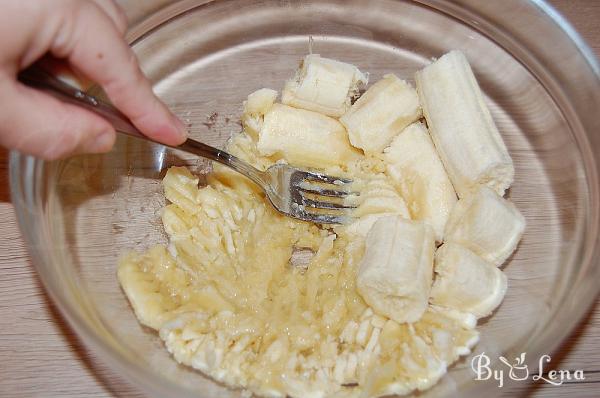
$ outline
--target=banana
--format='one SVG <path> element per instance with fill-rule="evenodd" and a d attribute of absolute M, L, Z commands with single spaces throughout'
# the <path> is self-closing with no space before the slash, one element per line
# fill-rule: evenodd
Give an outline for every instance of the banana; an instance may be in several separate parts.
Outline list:
<path fill-rule="evenodd" d="M 479 190 L 459 200 L 453 209 L 446 225 L 445 236 L 445 241 L 461 244 L 489 262 L 497 266 L 501 266 L 514 251 L 523 234 L 526 224 L 525 219 L 511 202 L 501 197 L 491 189 L 485 186 L 480 186 Z"/>
<path fill-rule="evenodd" d="M 416 331 L 415 326 L 420 322 L 413 324 L 400 324 L 389 319 L 382 329 L 380 337 L 381 353 L 380 365 L 374 368 L 364 384 L 365 392 L 364 397 L 373 397 L 397 395 L 406 395 L 416 389 L 424 390 L 432 386 L 446 371 L 447 364 L 435 355 L 435 347 L 431 344 L 431 340 L 422 338 Z M 404 341 L 401 346 L 396 345 L 398 341 Z M 407 377 L 408 373 L 412 377 Z"/>
<path fill-rule="evenodd" d="M 428 310 L 443 314 L 448 318 L 450 318 L 459 323 L 463 328 L 468 329 L 474 329 L 477 324 L 477 318 L 474 314 L 460 311 L 459 310 L 446 307 L 442 307 L 431 304 L 430 305 Z"/>
<path fill-rule="evenodd" d="M 267 113 L 274 103 L 278 95 L 277 91 L 266 88 L 262 88 L 248 95 L 247 99 L 244 103 L 244 109 L 242 117 L 242 124 L 246 133 L 255 139 L 257 139 L 261 128 L 262 127 L 264 115 Z"/>
<path fill-rule="evenodd" d="M 433 227 L 438 242 L 442 242 L 444 229 L 451 210 L 457 201 L 456 194 L 441 162 L 425 126 L 418 122 L 410 125 L 401 132 L 384 151 L 384 157 L 386 164 L 386 171 L 399 188 L 401 195 L 406 200 L 412 220 L 424 220 Z"/>
<path fill-rule="evenodd" d="M 460 321 L 449 315 L 450 311 L 446 308 L 442 308 L 430 306 L 421 319 L 414 326 L 417 334 L 427 341 L 432 342 L 436 356 L 448 364 L 455 362 L 461 356 L 469 354 L 471 350 L 479 340 L 479 334 L 475 328 L 475 322 L 471 325 L 467 327 Z"/>
<path fill-rule="evenodd" d="M 503 272 L 492 264 L 484 260 L 468 249 L 456 243 L 447 242 L 437 249 L 435 256 L 435 262 L 434 269 L 436 276 L 431 292 L 431 304 L 458 310 L 462 312 L 471 313 L 478 318 L 488 316 L 501 302 L 506 292 L 507 286 L 507 279 Z"/>
<path fill-rule="evenodd" d="M 361 396 L 405 395 L 416 389 L 423 390 L 429 388 L 443 376 L 448 366 L 461 356 L 468 355 L 479 338 L 478 332 L 471 327 L 467 328 L 446 314 L 447 310 L 439 311 L 429 307 L 420 319 L 414 323 L 401 324 L 389 319 L 382 328 L 379 339 L 380 355 L 377 365 L 373 367 L 362 384 L 366 392 Z M 403 341 L 399 346 L 398 341 Z"/>
<path fill-rule="evenodd" d="M 156 246 L 143 255 L 133 252 L 123 257 L 120 262 L 117 275 L 120 283 L 126 295 L 129 300 L 140 323 L 153 329 L 158 330 L 164 322 L 168 320 L 172 312 L 180 306 L 178 296 L 186 292 L 186 276 L 184 271 L 176 268 L 175 262 L 164 247 Z M 171 292 L 178 292 L 172 295 Z"/>
<path fill-rule="evenodd" d="M 410 213 L 403 198 L 398 193 L 392 184 L 388 181 L 388 177 L 381 173 L 369 179 L 362 187 L 360 182 L 356 182 L 359 187 L 360 196 L 350 196 L 346 199 L 346 203 L 357 207 L 352 214 L 354 221 L 347 225 L 342 226 L 338 228 L 351 235 L 358 236 L 364 238 L 375 223 L 379 218 L 398 215 L 406 219 L 410 219 Z"/>
<path fill-rule="evenodd" d="M 364 150 L 365 153 L 380 153 L 401 130 L 421 117 L 421 109 L 416 91 L 406 82 L 392 74 L 388 74 L 368 89 L 351 107 L 340 119 L 348 131 L 350 141 L 353 146 Z"/>
<path fill-rule="evenodd" d="M 465 56 L 460 51 L 451 51 L 420 71 L 416 72 L 415 77 L 417 89 L 423 110 L 433 141 L 457 193 L 460 199 L 481 184 L 485 184 L 502 196 L 512 183 L 514 176 L 514 167 L 505 145 L 486 105 L 481 91 Z"/>
<path fill-rule="evenodd" d="M 267 113 L 274 103 L 277 97 L 277 91 L 267 88 L 262 88 L 248 95 L 247 99 L 244 103 L 244 113 L 248 114 L 259 115 L 263 115 Z"/>
<path fill-rule="evenodd" d="M 343 226 L 343 232 L 351 236 L 360 237 L 364 239 L 372 228 L 375 223 L 381 218 L 393 216 L 398 215 L 398 213 L 392 212 L 379 212 L 381 213 L 368 214 L 356 219 L 352 222 L 347 225 Z M 408 219 L 410 218 L 404 217 Z"/>
<path fill-rule="evenodd" d="M 407 220 L 399 216 L 383 217 L 376 221 L 366 238 L 365 253 L 360 263 L 356 282 L 358 291 L 366 302 L 380 315 L 386 316 L 399 323 L 417 321 L 426 310 L 431 286 L 434 246 L 433 230 L 426 223 Z"/>
<path fill-rule="evenodd" d="M 259 136 L 257 147 L 260 154 L 264 156 L 269 156 L 275 159 L 285 159 L 292 165 L 304 167 L 323 168 L 345 164 L 356 155 L 355 150 L 350 146 L 344 127 L 336 120 L 316 112 L 296 108 L 281 104 L 274 104 L 264 116 L 264 121 Z"/>
<path fill-rule="evenodd" d="M 345 203 L 355 205 L 352 223 L 328 230 L 281 215 L 268 205 L 258 187 L 229 169 L 217 165 L 201 189 L 197 177 L 184 168 L 170 168 L 163 181 L 168 204 L 160 215 L 170 244 L 125 256 L 119 264 L 118 278 L 140 322 L 156 330 L 177 362 L 193 367 L 225 385 L 244 389 L 244 394 L 278 397 L 361 397 L 409 393 L 430 388 L 460 356 L 467 355 L 478 340 L 477 319 L 491 313 L 502 302 L 507 286 L 506 275 L 497 268 L 515 249 L 526 223 L 514 206 L 499 195 L 510 185 L 512 165 L 463 56 L 450 53 L 417 75 L 420 93 L 394 75 L 386 75 L 351 106 L 351 99 L 367 79 L 356 67 L 314 55 L 306 56 L 294 79 L 287 81 L 279 104 L 276 90 L 261 89 L 247 96 L 242 117 L 244 131 L 228 140 L 227 150 L 261 170 L 278 161 L 350 175 L 354 178 L 353 192 Z M 432 138 L 420 118 L 419 94 L 424 102 Z M 294 254 L 311 251 L 304 267 L 295 267 Z M 458 201 L 452 184 L 462 184 Z M 444 244 L 435 251 L 435 240 Z M 462 170 L 463 159 L 471 169 Z"/>
<path fill-rule="evenodd" d="M 352 216 L 358 218 L 369 215 L 382 213 L 397 214 L 406 219 L 411 219 L 410 214 L 404 200 L 398 193 L 394 187 L 389 183 L 383 175 L 379 175 L 366 183 L 365 187 L 360 191 L 360 195 L 355 197 L 351 196 L 345 201 L 358 207 L 352 212 Z"/>
<path fill-rule="evenodd" d="M 171 202 L 176 204 L 185 212 L 192 215 L 197 214 L 200 210 L 198 206 L 199 202 L 197 194 L 197 188 L 199 183 L 199 179 L 191 174 L 191 173 L 186 167 L 174 167 L 169 169 L 163 180 L 165 197 Z"/>
<path fill-rule="evenodd" d="M 331 59 L 321 57 L 317 54 L 312 54 L 305 57 L 293 78 L 287 81 L 282 92 L 282 103 L 295 107 L 318 112 L 333 117 L 340 117 L 347 111 L 351 104 L 351 99 L 358 94 L 359 86 L 367 83 L 368 79 L 356 66 Z"/>

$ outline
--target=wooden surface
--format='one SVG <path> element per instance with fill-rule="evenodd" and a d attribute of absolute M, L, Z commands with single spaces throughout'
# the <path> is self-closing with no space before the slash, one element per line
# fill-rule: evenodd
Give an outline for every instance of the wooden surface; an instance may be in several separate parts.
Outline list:
<path fill-rule="evenodd" d="M 67 326 L 44 292 L 34 272 L 19 233 L 9 195 L 7 153 L 0 149 L 0 223 L 2 230 L 0 237 L 0 397 L 137 397 L 142 395 L 136 389 L 97 361 L 93 354 L 86 350 Z M 558 387 L 539 383 L 532 386 L 521 384 L 503 391 L 503 396 L 513 396 L 517 393 L 531 397 L 596 397 L 600 394 L 600 305 L 596 305 L 580 325 L 577 330 L 564 344 L 558 354 L 553 357 L 552 363 L 556 369 L 585 369 L 587 381 L 583 383 L 572 383 Z M 568 18 L 596 52 L 600 55 L 600 0 L 553 0 L 553 4 Z M 138 19 L 145 10 L 137 9 L 130 12 L 131 19 Z M 136 0 L 123 0 L 130 3 Z"/>

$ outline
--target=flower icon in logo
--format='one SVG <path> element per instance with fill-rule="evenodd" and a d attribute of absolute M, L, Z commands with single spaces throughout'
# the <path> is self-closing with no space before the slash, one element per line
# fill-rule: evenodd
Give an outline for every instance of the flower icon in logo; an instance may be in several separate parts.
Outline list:
<path fill-rule="evenodd" d="M 519 357 L 515 357 L 514 365 L 509 362 L 505 357 L 501 356 L 500 355 L 499 360 L 509 367 L 509 375 L 510 379 L 518 381 L 522 380 L 526 380 L 529 376 L 528 366 L 525 363 L 525 353 L 521 353 Z"/>

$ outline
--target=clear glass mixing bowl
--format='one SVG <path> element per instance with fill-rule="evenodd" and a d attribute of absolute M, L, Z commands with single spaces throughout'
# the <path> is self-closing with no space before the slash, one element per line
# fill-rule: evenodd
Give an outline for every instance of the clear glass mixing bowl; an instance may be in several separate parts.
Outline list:
<path fill-rule="evenodd" d="M 523 351 L 532 367 L 543 353 L 551 353 L 574 327 L 592 303 L 600 286 L 598 252 L 599 203 L 598 154 L 600 147 L 600 85 L 598 65 L 590 50 L 561 16 L 541 1 L 486 2 L 475 0 L 372 1 L 183 0 L 159 10 L 131 30 L 130 37 L 144 70 L 155 84 L 156 91 L 189 126 L 193 137 L 221 147 L 231 134 L 240 130 L 238 122 L 242 103 L 248 93 L 262 87 L 280 88 L 309 49 L 310 36 L 313 52 L 352 63 L 371 73 L 371 82 L 390 71 L 412 81 L 413 72 L 449 49 L 459 48 L 466 53 L 486 95 L 486 99 L 516 165 L 516 178 L 509 195 L 529 222 L 519 249 L 505 268 L 510 288 L 498 312 L 480 325 L 482 339 L 474 352 L 486 352 L 495 362 L 500 354 L 513 358 Z M 116 279 L 116 266 L 119 256 L 128 249 L 142 249 L 165 240 L 158 214 L 164 203 L 160 181 L 167 166 L 184 164 L 199 172 L 206 172 L 206 162 L 158 145 L 122 137 L 107 155 L 81 157 L 50 163 L 12 152 L 10 161 L 12 193 L 22 231 L 36 267 L 48 292 L 86 344 L 96 350 L 110 366 L 133 380 L 151 396 L 238 397 L 240 392 L 230 391 L 172 360 L 156 334 L 139 325 Z M 495 382 L 474 381 L 469 358 L 455 365 L 442 382 L 424 396 L 497 394 Z"/>

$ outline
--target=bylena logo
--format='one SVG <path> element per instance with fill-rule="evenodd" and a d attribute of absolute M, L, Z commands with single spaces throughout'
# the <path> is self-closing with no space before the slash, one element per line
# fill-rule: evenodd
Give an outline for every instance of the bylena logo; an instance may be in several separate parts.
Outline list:
<path fill-rule="evenodd" d="M 525 362 L 526 353 L 522 353 L 511 362 L 503 356 L 499 357 L 500 362 L 504 365 L 502 369 L 493 369 L 490 367 L 491 361 L 489 357 L 483 352 L 473 357 L 471 364 L 472 369 L 475 374 L 475 380 L 486 380 L 493 379 L 497 381 L 499 388 L 503 387 L 506 377 L 515 381 L 521 381 L 529 379 L 530 373 L 528 366 Z M 551 360 L 550 355 L 544 355 L 539 358 L 537 373 L 531 373 L 533 381 L 542 381 L 555 386 L 560 386 L 566 381 L 580 381 L 585 380 L 584 370 L 577 370 L 573 371 L 567 370 L 552 370 L 545 372 L 547 365 Z"/>

